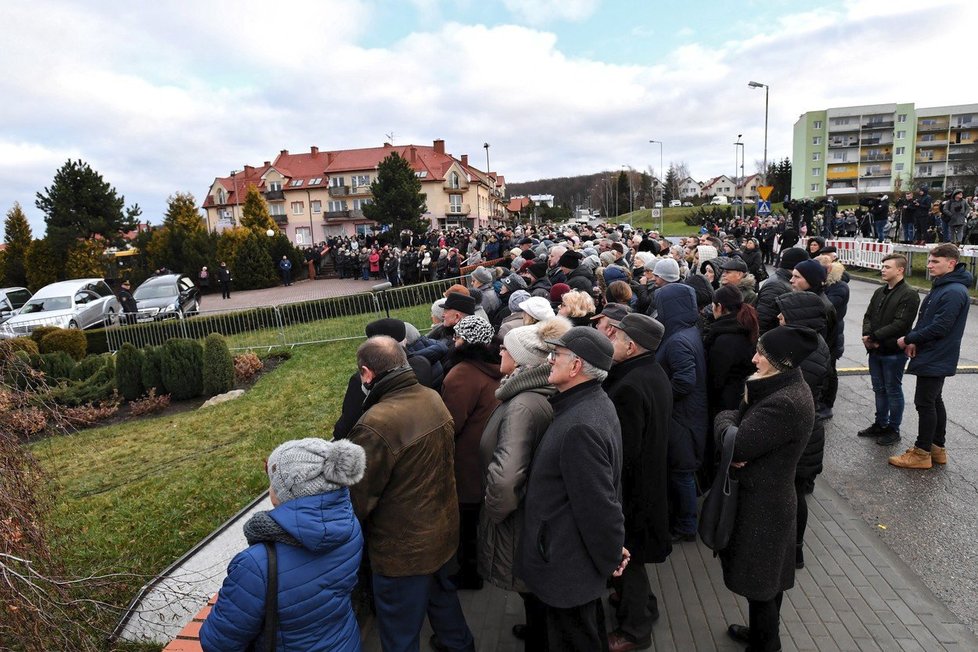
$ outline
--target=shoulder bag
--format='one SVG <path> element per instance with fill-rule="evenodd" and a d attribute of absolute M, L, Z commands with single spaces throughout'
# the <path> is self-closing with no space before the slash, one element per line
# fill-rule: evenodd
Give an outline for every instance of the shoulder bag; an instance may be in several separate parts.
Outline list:
<path fill-rule="evenodd" d="M 266 588 L 264 625 L 263 626 L 263 645 L 260 649 L 255 642 L 247 649 L 252 652 L 274 652 L 276 648 L 277 612 L 277 559 L 275 543 L 267 541 L 264 544 L 267 553 L 268 567 L 268 580 Z"/>
<path fill-rule="evenodd" d="M 699 535 L 704 544 L 716 553 L 726 548 L 730 540 L 735 522 L 737 503 L 738 481 L 730 477 L 730 467 L 732 462 L 737 430 L 737 426 L 729 426 L 723 434 L 721 459 L 713 484 L 702 505 L 698 529 Z"/>

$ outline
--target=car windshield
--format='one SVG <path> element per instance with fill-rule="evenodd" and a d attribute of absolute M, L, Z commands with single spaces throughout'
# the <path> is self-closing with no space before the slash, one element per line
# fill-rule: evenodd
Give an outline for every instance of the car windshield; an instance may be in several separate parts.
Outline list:
<path fill-rule="evenodd" d="M 138 300 L 145 299 L 154 299 L 172 297 L 177 296 L 178 293 L 174 284 L 170 284 L 154 283 L 138 287 L 133 296 Z"/>
<path fill-rule="evenodd" d="M 70 297 L 49 297 L 47 298 L 34 298 L 27 302 L 21 309 L 21 314 L 37 313 L 41 312 L 57 310 L 71 309 L 71 301 Z"/>

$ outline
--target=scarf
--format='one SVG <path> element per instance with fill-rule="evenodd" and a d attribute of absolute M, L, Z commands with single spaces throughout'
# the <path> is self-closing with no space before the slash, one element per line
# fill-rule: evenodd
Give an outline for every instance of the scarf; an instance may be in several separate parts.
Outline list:
<path fill-rule="evenodd" d="M 298 547 L 302 547 L 301 543 L 281 527 L 270 515 L 269 511 L 258 511 L 250 518 L 244 526 L 243 530 L 248 543 L 252 545 L 263 542 L 278 542 Z"/>
<path fill-rule="evenodd" d="M 551 370 L 550 364 L 545 363 L 531 368 L 520 367 L 512 374 L 502 379 L 495 393 L 497 399 L 504 402 L 523 392 L 540 388 L 552 388 L 547 381 Z"/>

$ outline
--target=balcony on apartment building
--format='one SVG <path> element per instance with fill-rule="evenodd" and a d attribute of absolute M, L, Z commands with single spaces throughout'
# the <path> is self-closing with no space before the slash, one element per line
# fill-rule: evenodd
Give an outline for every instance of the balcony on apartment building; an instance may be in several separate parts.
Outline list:
<path fill-rule="evenodd" d="M 892 158 L 891 153 L 887 152 L 885 153 L 869 154 L 865 154 L 860 157 L 860 162 L 890 161 Z"/>
<path fill-rule="evenodd" d="M 975 158 L 978 151 L 974 146 L 967 148 L 958 147 L 952 149 L 947 156 L 947 160 L 952 161 L 970 160 Z"/>
<path fill-rule="evenodd" d="M 871 146 L 888 145 L 893 143 L 892 138 L 888 138 L 883 134 L 871 134 L 873 135 L 863 136 L 859 142 L 861 146 Z"/>
<path fill-rule="evenodd" d="M 852 137 L 854 138 L 832 138 L 828 140 L 828 148 L 846 148 L 858 145 L 858 138 Z"/>
<path fill-rule="evenodd" d="M 266 201 L 284 201 L 284 191 L 280 189 L 276 189 L 274 190 L 266 190 L 262 193 Z"/>
<path fill-rule="evenodd" d="M 853 180 L 852 182 L 837 182 L 828 184 L 827 189 L 827 195 L 841 195 L 854 193 L 856 190 L 856 184 Z"/>
<path fill-rule="evenodd" d="M 889 178 L 892 173 L 890 167 L 883 167 L 875 166 L 868 169 L 861 170 L 860 178 L 879 178 L 884 177 Z"/>
<path fill-rule="evenodd" d="M 447 204 L 445 207 L 445 215 L 466 215 L 470 214 L 470 204 Z"/>
<path fill-rule="evenodd" d="M 341 196 L 346 196 L 350 194 L 349 190 L 349 186 L 344 185 L 340 186 L 330 186 L 328 190 L 329 195 L 334 197 Z"/>
<path fill-rule="evenodd" d="M 829 165 L 827 168 L 826 176 L 828 180 L 841 179 L 855 179 L 859 173 L 856 165 L 850 164 L 846 165 Z"/>
<path fill-rule="evenodd" d="M 926 121 L 922 120 L 917 122 L 917 133 L 934 132 L 945 132 L 949 129 L 949 124 L 947 120 L 939 121 Z"/>
<path fill-rule="evenodd" d="M 917 147 L 946 147 L 949 142 L 947 135 L 931 135 L 925 136 L 918 137 L 916 144 Z"/>
<path fill-rule="evenodd" d="M 288 216 L 285 214 L 274 214 L 271 216 L 278 226 L 288 225 Z"/>
<path fill-rule="evenodd" d="M 915 178 L 921 179 L 926 178 L 943 178 L 945 175 L 945 168 L 942 166 L 930 169 L 924 169 L 918 168 L 915 172 Z"/>
<path fill-rule="evenodd" d="M 874 121 L 876 120 L 863 123 L 862 128 L 863 130 L 872 129 L 892 129 L 894 126 L 894 120 L 890 119 L 891 120 Z"/>
<path fill-rule="evenodd" d="M 340 210 L 338 211 L 326 211 L 324 214 L 324 219 L 328 220 L 333 219 L 349 219 L 351 216 L 351 210 Z"/>
<path fill-rule="evenodd" d="M 360 186 L 354 186 L 350 187 L 348 194 L 353 195 L 369 195 L 371 191 L 369 185 L 364 185 Z"/>
<path fill-rule="evenodd" d="M 860 126 L 858 122 L 847 124 L 833 124 L 830 120 L 828 127 L 828 132 L 835 133 L 857 132 L 860 130 Z"/>

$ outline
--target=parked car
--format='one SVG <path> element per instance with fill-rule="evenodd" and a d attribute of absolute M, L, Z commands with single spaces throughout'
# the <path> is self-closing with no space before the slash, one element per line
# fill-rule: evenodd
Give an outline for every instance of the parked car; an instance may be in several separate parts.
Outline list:
<path fill-rule="evenodd" d="M 684 201 L 686 202 L 682 202 L 682 206 L 685 207 L 692 207 L 695 205 L 690 201 Z"/>
<path fill-rule="evenodd" d="M 0 326 L 0 337 L 10 338 L 28 335 L 38 326 L 54 326 L 63 328 L 84 329 L 94 326 L 113 324 L 121 309 L 119 302 L 110 288 L 103 279 L 90 278 L 56 282 L 42 288 L 23 304 L 19 311 Z"/>
<path fill-rule="evenodd" d="M 133 295 L 137 305 L 137 321 L 161 320 L 171 318 L 179 318 L 198 312 L 200 307 L 200 292 L 191 278 L 183 274 L 168 274 L 149 278 L 136 288 Z"/>
<path fill-rule="evenodd" d="M 653 207 L 656 208 L 661 209 L 663 206 L 662 202 L 660 201 L 655 201 Z"/>
<path fill-rule="evenodd" d="M 0 288 L 0 323 L 5 322 L 17 312 L 32 296 L 28 289 L 20 287 L 11 287 L 7 288 Z"/>
<path fill-rule="evenodd" d="M 682 206 L 682 202 L 678 199 L 674 199 L 669 201 L 669 207 L 673 208 L 676 207 L 680 207 Z"/>
<path fill-rule="evenodd" d="M 728 199 L 725 195 L 715 195 L 710 202 L 711 205 L 729 205 Z"/>

